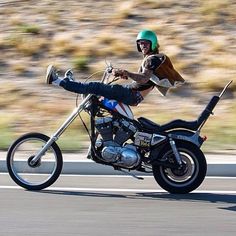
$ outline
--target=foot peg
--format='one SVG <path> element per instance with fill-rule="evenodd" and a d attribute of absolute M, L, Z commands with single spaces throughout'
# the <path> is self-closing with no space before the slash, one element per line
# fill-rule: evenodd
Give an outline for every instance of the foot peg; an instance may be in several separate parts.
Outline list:
<path fill-rule="evenodd" d="M 142 177 L 136 176 L 136 175 L 124 170 L 118 168 L 117 170 L 115 167 L 115 170 L 121 171 L 121 172 L 131 176 L 134 178 L 138 179 L 139 180 L 144 180 L 144 178 Z"/>

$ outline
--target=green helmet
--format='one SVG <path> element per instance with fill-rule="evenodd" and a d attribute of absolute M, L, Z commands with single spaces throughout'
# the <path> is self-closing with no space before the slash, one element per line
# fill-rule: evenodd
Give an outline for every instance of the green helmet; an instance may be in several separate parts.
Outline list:
<path fill-rule="evenodd" d="M 141 51 L 140 47 L 137 42 L 140 40 L 146 40 L 150 41 L 151 45 L 151 50 L 154 51 L 158 49 L 159 45 L 158 40 L 156 35 L 153 31 L 147 30 L 142 30 L 144 31 L 140 31 L 138 35 L 136 40 L 137 46 L 137 48 L 139 52 Z"/>

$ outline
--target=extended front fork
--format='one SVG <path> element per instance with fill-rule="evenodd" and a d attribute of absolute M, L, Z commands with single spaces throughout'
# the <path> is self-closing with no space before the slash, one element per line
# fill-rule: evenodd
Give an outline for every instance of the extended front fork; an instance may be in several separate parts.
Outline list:
<path fill-rule="evenodd" d="M 68 127 L 77 117 L 87 104 L 92 95 L 90 93 L 81 103 L 78 107 L 76 107 L 70 115 L 57 131 L 51 137 L 43 147 L 39 151 L 30 162 L 30 165 L 35 165 L 38 161 L 44 155 L 54 142 L 58 140 L 59 138 L 64 132 Z"/>

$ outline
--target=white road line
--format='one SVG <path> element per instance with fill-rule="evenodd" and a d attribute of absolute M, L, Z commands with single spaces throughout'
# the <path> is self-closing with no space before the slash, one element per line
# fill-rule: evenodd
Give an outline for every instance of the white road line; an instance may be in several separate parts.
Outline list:
<path fill-rule="evenodd" d="M 232 176 L 206 176 L 205 179 L 232 179 L 230 180 L 235 179 L 236 181 L 236 177 Z"/>
<path fill-rule="evenodd" d="M 50 187 L 44 190 L 59 191 L 65 191 L 88 192 L 86 191 L 93 192 L 120 192 L 139 193 L 168 193 L 164 190 L 160 189 L 127 189 L 109 188 L 83 188 L 65 187 Z M 191 193 L 205 193 L 210 194 L 208 193 L 215 194 L 236 194 L 236 191 L 230 191 L 212 190 L 196 190 Z M 22 189 L 22 190 L 24 189 L 19 186 L 0 186 L 0 189 Z"/>
<path fill-rule="evenodd" d="M 132 178 L 132 176 L 126 175 L 90 175 L 92 174 L 88 175 L 72 174 L 62 174 L 59 176 L 64 177 L 82 177 L 99 178 L 128 178 Z M 233 180 L 236 179 L 236 177 L 232 176 L 206 176 L 205 179 L 229 179 Z M 151 175 L 138 175 L 139 177 L 148 178 L 155 178 Z M 24 175 L 45 175 L 45 176 L 49 174 L 35 174 L 31 173 L 33 174 L 21 174 Z M 10 175 L 7 173 L 0 173 L 0 175 Z"/>

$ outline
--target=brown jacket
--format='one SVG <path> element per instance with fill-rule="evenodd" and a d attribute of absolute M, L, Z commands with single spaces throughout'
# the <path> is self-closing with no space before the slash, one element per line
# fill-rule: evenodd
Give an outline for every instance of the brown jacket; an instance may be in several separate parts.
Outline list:
<path fill-rule="evenodd" d="M 154 73 L 155 73 L 160 80 L 165 78 L 169 78 L 168 79 L 173 86 L 175 83 L 175 81 L 178 81 L 183 83 L 185 81 L 179 73 L 175 70 L 171 61 L 169 57 L 163 54 L 157 54 L 154 56 L 159 56 L 159 55 L 164 59 L 161 65 L 156 69 Z"/>
<path fill-rule="evenodd" d="M 154 83 L 159 92 L 160 92 L 164 97 L 169 89 L 169 88 L 178 86 L 183 84 L 185 81 L 182 77 L 175 69 L 169 57 L 164 54 L 160 53 L 161 54 L 157 54 L 151 55 L 149 56 L 144 59 L 143 66 L 144 66 L 146 60 L 152 59 L 150 58 L 153 57 L 158 57 L 161 62 L 161 64 L 154 70 L 154 74 L 150 80 Z"/>

